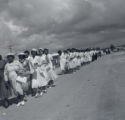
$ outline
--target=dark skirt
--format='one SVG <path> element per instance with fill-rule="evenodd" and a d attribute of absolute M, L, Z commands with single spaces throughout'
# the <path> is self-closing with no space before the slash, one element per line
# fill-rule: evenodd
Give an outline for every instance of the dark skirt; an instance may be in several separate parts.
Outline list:
<path fill-rule="evenodd" d="M 0 73 L 0 99 L 3 99 L 8 98 L 12 96 L 12 92 L 11 87 L 6 87 L 3 75 L 4 74 Z"/>

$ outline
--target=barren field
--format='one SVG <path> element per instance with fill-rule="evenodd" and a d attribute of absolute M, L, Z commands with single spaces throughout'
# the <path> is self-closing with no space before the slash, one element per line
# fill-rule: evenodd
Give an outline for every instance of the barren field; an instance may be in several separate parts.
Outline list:
<path fill-rule="evenodd" d="M 16 108 L 16 105 L 14 104 L 7 109 L 0 107 L 0 120 L 125 120 L 125 54 L 121 52 L 120 53 L 116 53 L 111 55 L 105 56 L 90 64 L 82 67 L 81 70 L 80 70 L 73 74 L 69 74 L 60 76 L 56 82 L 57 87 L 49 89 L 47 94 L 40 98 L 35 98 L 29 97 L 27 102 L 25 106 L 24 107 Z"/>

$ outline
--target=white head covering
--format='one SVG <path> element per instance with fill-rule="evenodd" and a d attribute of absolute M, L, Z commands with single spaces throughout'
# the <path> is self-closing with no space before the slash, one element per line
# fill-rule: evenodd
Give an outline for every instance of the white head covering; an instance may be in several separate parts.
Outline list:
<path fill-rule="evenodd" d="M 37 50 L 38 49 L 34 48 L 30 51 L 34 51 L 37 52 Z"/>
<path fill-rule="evenodd" d="M 22 55 L 22 56 L 26 54 L 22 52 L 17 55 L 20 56 Z"/>
<path fill-rule="evenodd" d="M 13 53 L 9 53 L 5 56 L 9 57 L 7 56 L 15 56 L 15 54 Z"/>

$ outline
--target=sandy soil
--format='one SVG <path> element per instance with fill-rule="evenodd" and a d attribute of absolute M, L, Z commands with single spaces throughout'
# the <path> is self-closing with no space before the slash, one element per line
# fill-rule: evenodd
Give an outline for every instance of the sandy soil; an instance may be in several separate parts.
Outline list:
<path fill-rule="evenodd" d="M 66 75 L 60 76 L 56 82 L 57 86 L 55 88 L 49 89 L 48 93 L 42 97 L 37 99 L 31 97 L 27 98 L 29 99 L 25 106 L 23 107 L 18 108 L 17 109 L 15 105 L 10 106 L 7 110 L 2 107 L 0 107 L 0 120 L 125 120 L 125 54 L 123 53 L 115 53 L 115 54 L 107 56 L 105 56 L 99 59 L 95 62 L 83 67 L 81 70 L 76 72 L 77 73 Z"/>

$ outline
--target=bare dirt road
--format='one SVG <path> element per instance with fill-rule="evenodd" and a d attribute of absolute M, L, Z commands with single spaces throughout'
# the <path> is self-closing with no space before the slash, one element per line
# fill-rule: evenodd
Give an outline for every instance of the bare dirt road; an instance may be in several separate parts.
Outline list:
<path fill-rule="evenodd" d="M 118 53 L 111 55 L 102 57 L 102 58 L 95 62 L 81 68 L 81 70 L 76 72 L 77 73 L 66 75 L 60 76 L 56 82 L 57 86 L 55 88 L 49 89 L 48 93 L 42 97 L 37 99 L 30 97 L 29 96 L 28 101 L 24 107 L 16 108 L 15 104 L 11 106 L 7 109 L 0 107 L 0 120 L 125 120 L 125 57 L 124 53 Z"/>

